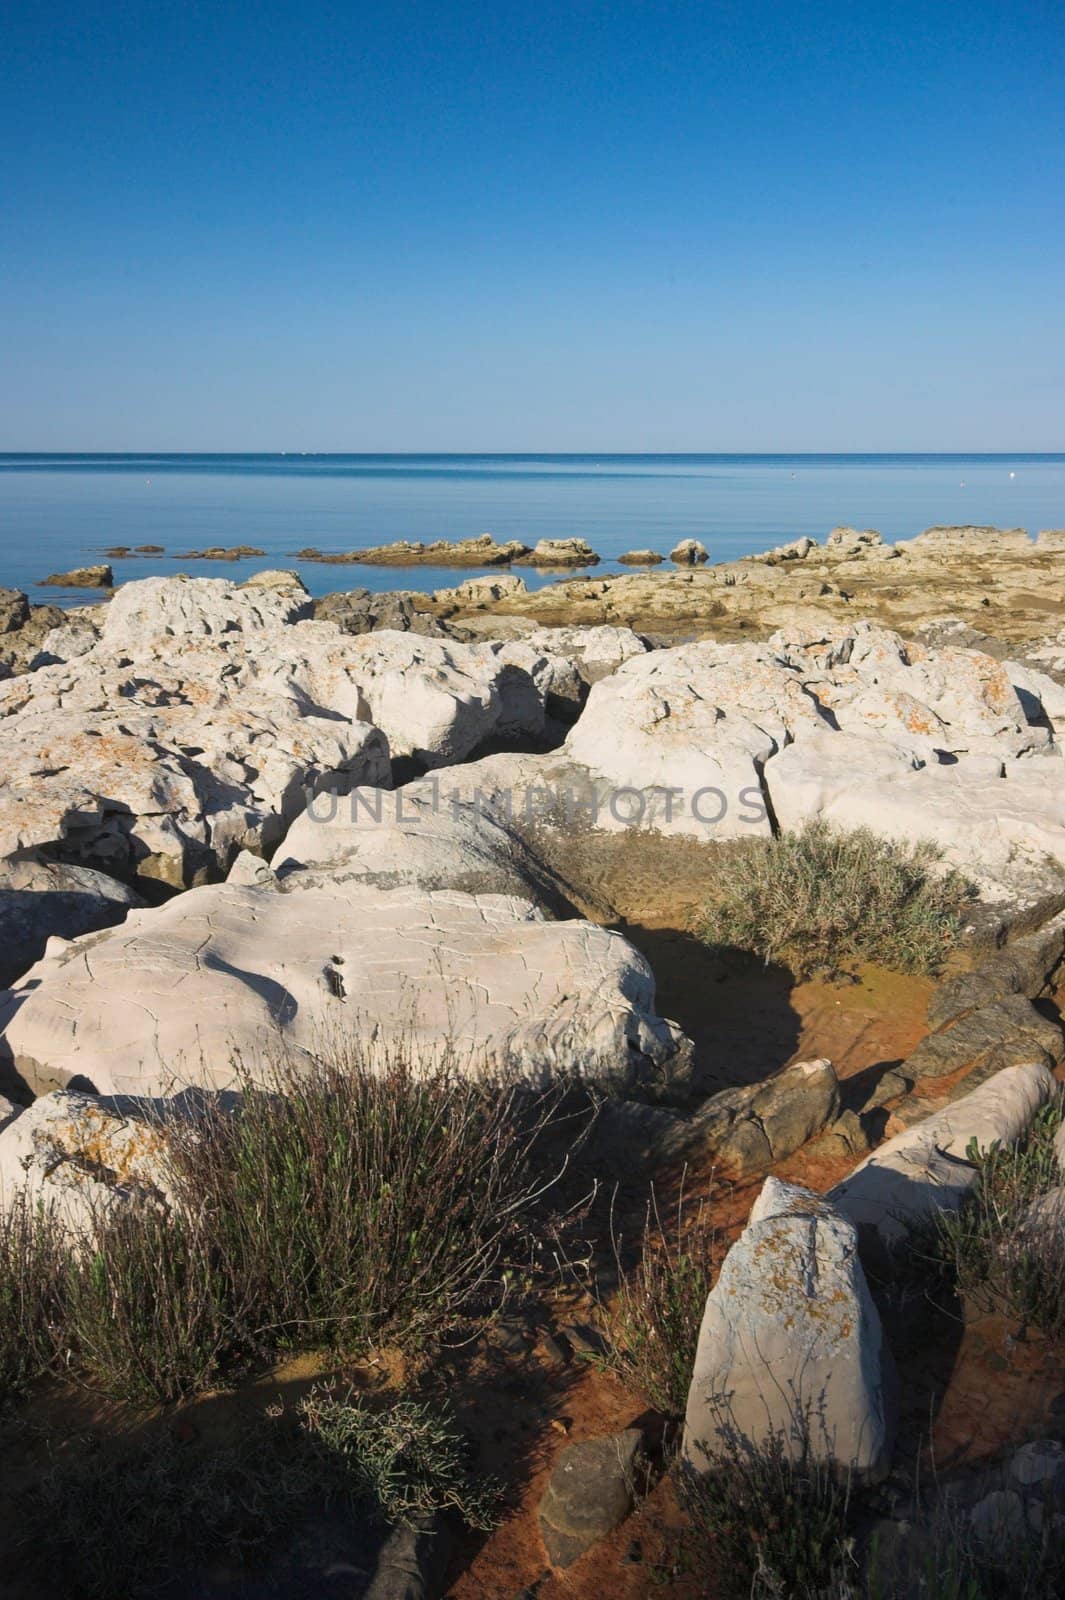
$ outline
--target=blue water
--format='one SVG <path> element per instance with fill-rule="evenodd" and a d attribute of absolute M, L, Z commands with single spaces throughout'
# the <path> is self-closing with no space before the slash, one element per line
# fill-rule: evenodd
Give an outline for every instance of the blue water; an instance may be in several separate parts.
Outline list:
<path fill-rule="evenodd" d="M 448 586 L 471 574 L 446 568 L 337 567 L 295 562 L 291 553 L 306 545 L 336 552 L 400 539 L 460 538 L 490 532 L 499 539 L 583 535 L 605 559 L 597 571 L 617 570 L 616 557 L 634 546 L 669 550 L 679 538 L 698 537 L 717 561 L 755 552 L 805 534 L 821 540 L 836 523 L 878 528 L 887 540 L 912 536 L 933 523 L 977 523 L 1038 528 L 1065 526 L 1065 455 L 684 455 L 678 456 L 470 455 L 6 455 L 0 455 L 0 583 L 58 603 L 84 603 L 91 595 L 36 588 L 46 574 L 99 560 L 109 545 L 164 545 L 166 555 L 113 561 L 117 581 L 178 571 L 244 577 L 268 567 L 296 567 L 313 594 L 358 586 L 375 589 Z M 233 564 L 174 560 L 188 548 L 258 545 L 267 556 Z M 519 569 L 530 586 L 556 577 Z"/>

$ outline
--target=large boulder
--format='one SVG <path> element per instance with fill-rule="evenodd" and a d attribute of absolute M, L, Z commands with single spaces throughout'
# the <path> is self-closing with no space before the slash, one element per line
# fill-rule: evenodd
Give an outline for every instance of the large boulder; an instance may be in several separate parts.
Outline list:
<path fill-rule="evenodd" d="M 940 1212 L 958 1209 L 977 1181 L 979 1171 L 966 1154 L 973 1142 L 980 1151 L 995 1145 L 1013 1146 L 1025 1136 L 1035 1115 L 1055 1092 L 1055 1082 L 1047 1066 L 1040 1061 L 1007 1067 L 954 1103 L 882 1144 L 830 1193 L 830 1199 L 872 1242 L 890 1251 L 902 1243 L 910 1233 L 929 1227 Z"/>
<path fill-rule="evenodd" d="M 667 1077 L 688 1059 L 682 1034 L 654 1013 L 654 978 L 647 963 L 621 936 L 584 922 L 548 922 L 527 899 L 345 884 L 280 894 L 273 887 L 224 884 L 194 889 L 155 910 L 132 912 L 123 927 L 52 948 L 0 1007 L 0 1045 L 21 1077 L 37 1092 L 79 1079 L 103 1094 L 170 1095 L 188 1086 L 230 1087 L 244 1071 L 262 1074 L 279 1051 L 313 1053 L 339 1038 L 354 1042 L 372 1065 L 404 1055 L 419 1069 L 443 1062 L 464 1073 L 493 1081 L 544 1084 L 568 1077 L 618 1085 Z"/>
<path fill-rule="evenodd" d="M 0 862 L 0 988 L 8 987 L 43 955 L 48 939 L 53 936 L 71 937 L 120 923 L 130 908 L 144 904 L 140 896 L 129 887 L 93 869 L 27 857 Z"/>
<path fill-rule="evenodd" d="M 879 1320 L 859 1259 L 856 1230 L 832 1204 L 810 1191 L 768 1177 L 743 1232 L 729 1252 L 704 1310 L 686 1413 L 682 1452 L 686 1467 L 697 1474 L 713 1469 L 720 1458 L 745 1449 L 763 1450 L 778 1443 L 787 1458 L 822 1463 L 867 1481 L 882 1477 L 889 1467 L 894 1428 L 890 1389 L 890 1363 Z"/>

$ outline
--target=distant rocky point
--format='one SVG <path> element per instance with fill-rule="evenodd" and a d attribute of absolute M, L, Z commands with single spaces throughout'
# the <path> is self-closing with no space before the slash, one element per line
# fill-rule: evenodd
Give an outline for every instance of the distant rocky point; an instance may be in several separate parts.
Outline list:
<path fill-rule="evenodd" d="M 174 556 L 174 560 L 207 560 L 232 561 L 263 557 L 266 553 L 262 548 L 245 545 L 228 548 L 213 546 L 200 550 L 187 551 Z"/>
<path fill-rule="evenodd" d="M 497 543 L 489 533 L 479 537 L 455 542 L 440 540 L 429 543 L 400 540 L 390 544 L 345 552 L 324 552 L 312 546 L 295 552 L 295 559 L 326 564 L 357 564 L 399 566 L 435 565 L 476 566 L 507 564 L 529 553 L 529 547 L 517 541 Z"/>

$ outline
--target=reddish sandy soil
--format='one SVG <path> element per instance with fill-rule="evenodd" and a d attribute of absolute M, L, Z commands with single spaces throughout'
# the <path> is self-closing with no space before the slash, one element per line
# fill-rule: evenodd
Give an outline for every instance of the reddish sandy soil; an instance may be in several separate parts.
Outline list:
<path fill-rule="evenodd" d="M 477 1467 L 503 1480 L 506 1506 L 501 1526 L 489 1536 L 471 1536 L 455 1549 L 450 1568 L 449 1600 L 631 1600 L 664 1592 L 688 1600 L 711 1593 L 678 1562 L 683 1521 L 668 1480 L 661 1480 L 624 1525 L 566 1572 L 551 1572 L 539 1537 L 536 1510 L 555 1459 L 567 1443 L 610 1433 L 637 1422 L 646 1426 L 653 1456 L 660 1443 L 661 1425 L 642 1397 L 577 1355 L 562 1360 L 542 1336 L 546 1328 L 595 1319 L 593 1301 L 577 1286 L 541 1304 L 504 1349 L 495 1336 L 435 1361 L 421 1377 L 426 1392 L 449 1401 L 477 1451 Z M 761 1078 L 794 1059 L 828 1056 L 842 1077 L 906 1058 L 924 1034 L 930 982 L 866 968 L 852 984 L 792 983 L 784 970 L 712 957 L 692 936 L 668 926 L 625 926 L 626 933 L 650 957 L 658 977 L 660 1010 L 678 1020 L 697 1043 L 696 1071 L 703 1091 Z M 898 1315 L 889 1332 L 902 1380 L 903 1420 L 897 1460 L 943 1471 L 985 1458 L 1028 1437 L 1065 1432 L 1065 1360 L 1060 1352 L 997 1317 L 969 1323 L 921 1304 Z M 113 1438 L 158 1425 L 223 1440 L 238 1416 L 280 1397 L 294 1400 L 323 1369 L 310 1357 L 232 1395 L 213 1395 L 145 1424 L 81 1395 L 39 1396 L 34 1421 L 55 1426 L 57 1435 L 92 1431 Z M 740 1188 L 714 1184 L 710 1170 L 687 1172 L 683 1184 L 690 1199 L 708 1198 L 722 1253 L 744 1221 L 759 1183 Z M 778 1167 L 780 1175 L 823 1191 L 852 1166 L 851 1158 L 823 1159 L 801 1151 Z M 399 1362 L 382 1359 L 345 1374 L 372 1391 L 400 1390 L 409 1376 Z M 638 1231 L 651 1175 L 633 1176 L 618 1198 L 619 1216 L 630 1237 Z M 0 1490 L 11 1486 L 37 1448 L 24 1437 L 13 1439 L 0 1471 Z M 600 1262 L 609 1238 L 607 1209 L 601 1202 L 588 1215 L 584 1241 Z M 667 1219 L 680 1175 L 664 1172 L 653 1175 Z"/>

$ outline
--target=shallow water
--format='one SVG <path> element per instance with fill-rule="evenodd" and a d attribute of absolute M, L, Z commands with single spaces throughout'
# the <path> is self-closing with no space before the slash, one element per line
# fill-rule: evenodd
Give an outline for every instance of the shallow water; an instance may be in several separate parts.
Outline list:
<path fill-rule="evenodd" d="M 1065 526 L 1065 455 L 936 455 L 469 456 L 397 455 L 6 455 L 0 455 L 0 583 L 61 604 L 84 603 L 92 594 L 36 588 L 45 575 L 103 559 L 108 546 L 164 545 L 165 555 L 113 561 L 117 581 L 182 570 L 204 575 L 245 577 L 267 567 L 297 568 L 313 594 L 349 587 L 430 589 L 455 583 L 475 569 L 345 567 L 296 562 L 291 553 L 307 545 L 338 552 L 399 539 L 455 539 L 490 532 L 499 539 L 585 536 L 604 559 L 600 571 L 617 570 L 616 556 L 637 546 L 667 551 L 682 537 L 702 539 L 715 560 L 735 558 L 805 534 L 821 540 L 836 523 L 878 528 L 887 539 L 911 537 L 934 523 L 977 523 L 1038 528 Z M 176 561 L 186 549 L 256 545 L 267 555 L 236 563 Z M 558 576 L 519 569 L 532 587 Z"/>

